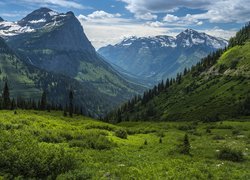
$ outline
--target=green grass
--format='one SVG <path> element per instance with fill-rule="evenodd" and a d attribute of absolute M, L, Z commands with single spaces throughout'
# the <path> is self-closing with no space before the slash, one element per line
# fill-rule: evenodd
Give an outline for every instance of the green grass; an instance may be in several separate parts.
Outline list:
<path fill-rule="evenodd" d="M 36 111 L 18 111 L 16 116 L 12 111 L 0 111 L 0 175 L 5 179 L 17 177 L 21 178 L 36 177 L 44 178 L 48 177 L 62 179 L 159 179 L 223 179 L 227 177 L 231 179 L 250 179 L 249 169 L 250 163 L 250 157 L 249 153 L 250 147 L 250 117 L 246 117 L 241 119 L 234 119 L 221 122 L 211 123 L 167 122 L 124 122 L 120 124 L 114 125 L 79 116 L 73 118 L 63 117 L 61 112 L 53 112 L 49 113 Z M 240 162 L 219 159 L 218 154 L 225 146 L 242 152 L 244 160 Z M 190 155 L 183 155 L 178 152 L 178 147 L 183 141 L 183 137 L 187 132 L 191 146 Z M 119 131 L 127 131 L 127 138 L 120 138 Z M 163 143 L 158 143 L 161 137 Z M 143 145 L 146 140 L 148 145 Z"/>

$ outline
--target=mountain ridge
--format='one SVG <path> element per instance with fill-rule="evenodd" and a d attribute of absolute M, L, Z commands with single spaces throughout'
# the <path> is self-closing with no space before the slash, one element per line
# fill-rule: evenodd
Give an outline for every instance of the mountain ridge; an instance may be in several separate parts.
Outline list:
<path fill-rule="evenodd" d="M 175 37 L 164 35 L 160 35 L 152 37 L 140 37 L 138 38 L 134 36 L 129 38 L 125 38 L 122 42 L 118 43 L 115 45 L 109 45 L 105 47 L 99 49 L 98 51 L 109 63 L 114 64 L 122 68 L 127 71 L 140 77 L 152 77 L 152 79 L 156 79 L 159 81 L 168 77 L 173 77 L 179 72 L 184 70 L 184 68 L 189 68 L 211 52 L 219 48 L 223 48 L 227 46 L 227 41 L 225 40 L 213 37 L 204 33 L 200 33 L 193 30 L 187 29 L 179 34 Z"/>

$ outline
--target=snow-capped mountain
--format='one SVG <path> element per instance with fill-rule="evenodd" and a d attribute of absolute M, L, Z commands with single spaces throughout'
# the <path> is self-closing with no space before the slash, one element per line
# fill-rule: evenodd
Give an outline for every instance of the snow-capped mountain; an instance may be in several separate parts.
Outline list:
<path fill-rule="evenodd" d="M 104 97 L 108 100 L 96 104 L 101 104 L 97 109 L 100 109 L 103 113 L 105 109 L 125 101 L 138 92 L 143 90 L 143 87 L 134 83 L 129 83 L 132 81 L 126 81 L 126 78 L 116 71 L 114 68 L 104 61 L 102 57 L 97 53 L 85 34 L 82 25 L 72 12 L 62 13 L 58 13 L 47 8 L 41 8 L 32 12 L 18 22 L 8 22 L 6 21 L 0 22 L 0 35 L 4 38 L 6 42 L 25 63 L 50 73 L 54 73 L 74 79 L 88 87 L 93 89 L 93 96 L 97 97 L 100 96 Z M 94 102 L 89 102 L 90 106 L 92 106 Z M 82 97 L 84 101 L 88 99 Z"/>
<path fill-rule="evenodd" d="M 58 17 L 64 16 L 66 15 L 60 14 L 47 8 L 41 8 L 39 9 L 34 11 L 21 20 L 17 22 L 0 21 L 0 35 L 4 37 L 9 36 L 13 36 L 28 32 L 34 32 L 36 29 L 41 28 L 46 25 L 48 26 L 51 25 L 59 25 Z"/>
<path fill-rule="evenodd" d="M 189 48 L 190 47 L 197 45 L 202 45 L 207 46 L 211 48 L 217 49 L 224 48 L 228 43 L 226 40 L 219 38 L 214 37 L 204 33 L 200 33 L 194 30 L 190 29 L 186 29 L 186 30 L 182 32 L 178 35 L 176 37 L 176 42 L 178 46 L 187 47 Z"/>
<path fill-rule="evenodd" d="M 201 33 L 191 29 L 187 29 L 179 34 L 175 37 L 168 36 L 164 35 L 152 37 L 132 37 L 124 39 L 123 41 L 115 45 L 109 45 L 105 47 L 99 49 L 98 52 L 110 63 L 120 67 L 129 72 L 135 75 L 143 77 L 150 77 L 154 79 L 160 80 L 163 78 L 174 76 L 181 71 L 186 67 L 190 67 L 195 64 L 201 59 L 213 51 L 220 48 L 224 48 L 228 43 L 226 40 L 219 38 L 214 37 L 204 33 Z"/>

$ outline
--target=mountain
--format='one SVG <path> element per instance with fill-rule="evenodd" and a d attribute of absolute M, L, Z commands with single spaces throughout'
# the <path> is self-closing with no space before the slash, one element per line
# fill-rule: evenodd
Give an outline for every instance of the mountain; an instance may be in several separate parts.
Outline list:
<path fill-rule="evenodd" d="M 177 121 L 192 121 L 196 120 L 211 121 L 216 121 L 220 119 L 230 118 L 245 115 L 250 115 L 250 55 L 249 51 L 250 47 L 250 24 L 249 24 L 238 32 L 235 38 L 230 39 L 229 47 L 224 50 L 219 50 L 205 58 L 195 66 L 179 75 L 174 79 L 167 80 L 166 83 L 161 83 L 150 90 L 144 93 L 143 97 L 136 97 L 131 100 L 115 111 L 111 112 L 107 118 L 113 122 L 131 120 L 149 120 L 162 121 L 166 120 Z"/>
<path fill-rule="evenodd" d="M 0 17 L 0 22 L 3 22 L 4 20 L 4 19 Z"/>
<path fill-rule="evenodd" d="M 74 89 L 75 104 L 83 107 L 86 109 L 86 113 L 96 117 L 100 116 L 107 111 L 113 108 L 117 102 L 112 102 L 110 97 L 106 96 L 102 96 L 91 84 L 86 82 L 82 83 L 72 78 L 65 76 L 56 74 L 52 72 L 48 72 L 40 69 L 24 62 L 5 42 L 1 37 L 0 40 L 0 89 L 3 89 L 4 82 L 8 81 L 10 92 L 11 97 L 16 98 L 14 99 L 21 98 L 27 100 L 32 99 L 36 100 L 40 100 L 43 90 L 47 90 L 48 100 L 56 104 L 60 104 L 64 106 L 67 103 L 68 93 L 70 89 Z"/>
<path fill-rule="evenodd" d="M 98 51 L 106 60 L 112 64 L 116 65 L 133 74 L 141 77 L 145 77 L 158 80 L 165 79 L 168 77 L 174 77 L 177 73 L 182 71 L 186 68 L 188 68 L 197 63 L 200 59 L 204 57 L 210 53 L 220 48 L 223 48 L 227 46 L 227 41 L 219 38 L 213 37 L 204 33 L 200 33 L 191 29 L 187 29 L 175 37 L 166 36 L 146 37 L 133 37 L 125 39 L 120 43 L 113 46 L 111 45 L 101 48 Z"/>
<path fill-rule="evenodd" d="M 91 107 L 93 114 L 101 115 L 112 108 L 136 94 L 141 92 L 145 88 L 127 79 L 115 70 L 98 55 L 86 36 L 80 23 L 72 12 L 65 13 L 58 13 L 46 8 L 41 8 L 34 11 L 18 22 L 0 22 L 0 34 L 11 48 L 24 63 L 32 67 L 35 67 L 46 72 L 65 77 L 69 80 L 72 79 L 81 85 L 76 87 L 76 90 L 82 91 L 82 89 L 91 90 L 91 93 L 84 95 L 89 100 L 94 98 L 98 99 L 98 103 L 93 101 Z"/>

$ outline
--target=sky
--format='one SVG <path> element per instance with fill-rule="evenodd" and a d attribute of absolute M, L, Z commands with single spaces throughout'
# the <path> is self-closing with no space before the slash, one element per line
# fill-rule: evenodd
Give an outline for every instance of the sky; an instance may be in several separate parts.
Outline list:
<path fill-rule="evenodd" d="M 82 24 L 84 31 L 96 49 L 109 44 L 114 44 L 119 42 L 126 37 L 135 36 L 149 36 L 164 35 L 175 36 L 182 31 L 189 28 L 221 38 L 228 39 L 234 35 L 246 22 L 250 21 L 250 0 L 164 0 L 0 0 L 0 17 L 8 21 L 17 21 L 21 19 L 31 12 L 41 7 L 46 7 L 56 11 L 64 13 L 72 10 Z"/>

